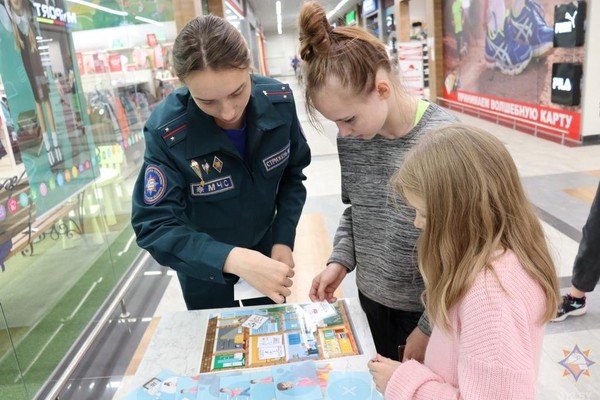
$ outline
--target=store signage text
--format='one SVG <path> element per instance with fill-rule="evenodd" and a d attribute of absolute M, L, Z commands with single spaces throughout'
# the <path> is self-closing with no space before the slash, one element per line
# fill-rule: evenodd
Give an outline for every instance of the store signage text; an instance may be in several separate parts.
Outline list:
<path fill-rule="evenodd" d="M 575 11 L 573 15 L 571 15 L 567 11 L 564 18 L 568 21 L 558 22 L 555 25 L 555 33 L 557 34 L 564 33 L 568 33 L 572 32 L 575 28 L 575 19 L 577 15 L 578 11 Z"/>
<path fill-rule="evenodd" d="M 572 86 L 571 82 L 569 78 L 556 77 L 552 77 L 552 89 L 557 89 L 563 91 L 570 91 L 572 90 Z"/>
<path fill-rule="evenodd" d="M 446 98 L 481 109 L 490 111 L 494 113 L 506 115 L 518 118 L 522 120 L 544 125 L 551 127 L 568 131 L 568 138 L 579 140 L 580 116 L 578 112 L 557 109 L 535 104 L 524 103 L 496 97 L 457 90 L 457 91 L 445 95 Z M 563 81 L 562 77 L 559 82 L 555 82 L 562 87 L 567 87 L 568 83 Z"/>
<path fill-rule="evenodd" d="M 59 21 L 71 25 L 77 25 L 77 18 L 76 13 L 68 12 L 59 7 L 52 6 L 48 3 L 42 4 L 43 3 L 33 2 L 36 9 L 37 15 L 40 18 L 48 19 L 54 21 Z"/>

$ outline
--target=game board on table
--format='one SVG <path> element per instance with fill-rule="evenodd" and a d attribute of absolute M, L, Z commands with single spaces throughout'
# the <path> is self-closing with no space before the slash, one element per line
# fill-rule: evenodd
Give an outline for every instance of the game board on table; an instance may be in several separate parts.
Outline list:
<path fill-rule="evenodd" d="M 260 309 L 248 310 L 243 309 L 216 314 L 209 316 L 204 348 L 199 372 L 207 372 L 269 366 L 307 360 L 322 360 L 362 354 L 344 299 L 331 304 L 326 302 L 303 304 L 289 304 L 264 307 Z"/>

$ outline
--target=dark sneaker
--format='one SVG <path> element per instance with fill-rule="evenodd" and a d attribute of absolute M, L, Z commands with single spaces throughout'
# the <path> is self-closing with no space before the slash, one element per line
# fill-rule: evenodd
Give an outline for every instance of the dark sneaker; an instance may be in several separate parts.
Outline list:
<path fill-rule="evenodd" d="M 554 32 L 553 28 L 549 27 L 546 22 L 544 16 L 544 12 L 541 5 L 537 1 L 531 0 L 526 0 L 525 5 L 518 16 L 513 16 L 512 9 L 509 14 L 506 29 L 511 30 L 511 36 L 520 42 L 529 44 L 532 49 L 532 55 L 535 57 L 540 57 L 549 51 L 553 46 L 553 40 Z"/>
<path fill-rule="evenodd" d="M 587 312 L 586 301 L 586 297 L 580 298 L 573 297 L 569 294 L 563 295 L 563 300 L 557 313 L 557 316 L 551 322 L 559 322 L 565 320 L 569 316 L 579 316 L 584 314 Z"/>

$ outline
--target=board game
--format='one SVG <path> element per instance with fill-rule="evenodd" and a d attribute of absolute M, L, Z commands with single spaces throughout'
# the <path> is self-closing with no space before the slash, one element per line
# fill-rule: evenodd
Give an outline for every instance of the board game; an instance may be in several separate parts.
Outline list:
<path fill-rule="evenodd" d="M 261 309 L 247 310 L 242 309 L 209 316 L 200 372 L 208 372 L 270 366 L 294 362 L 311 360 L 315 361 L 362 354 L 344 300 L 330 304 L 326 302 L 316 303 L 267 306 Z"/>

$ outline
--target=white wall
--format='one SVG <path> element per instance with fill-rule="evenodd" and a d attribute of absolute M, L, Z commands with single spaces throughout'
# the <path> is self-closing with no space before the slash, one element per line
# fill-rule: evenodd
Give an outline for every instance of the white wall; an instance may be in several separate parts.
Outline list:
<path fill-rule="evenodd" d="M 298 53 L 299 44 L 297 31 L 291 32 L 287 31 L 280 35 L 276 34 L 270 34 L 265 36 L 265 43 L 266 59 L 268 74 L 272 76 L 293 75 L 293 70 L 291 67 L 291 61 L 294 55 Z"/>
<path fill-rule="evenodd" d="M 600 73 L 600 51 L 598 51 L 598 45 L 592 42 L 600 37 L 600 5 L 598 1 L 587 1 L 587 17 L 585 45 L 586 49 L 584 60 L 583 91 L 582 96 L 582 118 L 581 131 L 582 137 L 593 135 L 600 135 Z"/>
<path fill-rule="evenodd" d="M 420 0 L 412 0 L 409 4 L 409 16 L 411 23 L 415 21 L 421 21 L 425 26 L 426 20 L 426 1 Z"/>

